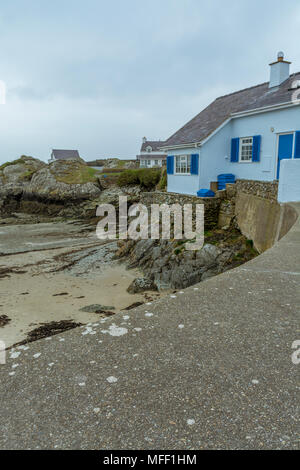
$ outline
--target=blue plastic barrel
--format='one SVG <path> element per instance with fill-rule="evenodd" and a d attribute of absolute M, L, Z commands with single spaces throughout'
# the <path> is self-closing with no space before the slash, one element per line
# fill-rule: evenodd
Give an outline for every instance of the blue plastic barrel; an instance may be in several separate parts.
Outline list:
<path fill-rule="evenodd" d="M 218 189 L 221 190 L 226 189 L 226 184 L 233 183 L 235 183 L 235 175 L 231 174 L 222 174 L 218 175 Z"/>

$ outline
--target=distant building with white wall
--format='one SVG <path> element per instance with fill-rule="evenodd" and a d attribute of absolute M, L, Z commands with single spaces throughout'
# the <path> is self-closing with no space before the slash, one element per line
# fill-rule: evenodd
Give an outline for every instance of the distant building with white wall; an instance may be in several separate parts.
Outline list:
<path fill-rule="evenodd" d="M 164 141 L 148 141 L 146 137 L 144 137 L 142 143 L 141 149 L 139 155 L 137 155 L 137 159 L 140 163 L 140 167 L 143 168 L 161 167 L 166 165 L 166 158 L 167 156 L 165 152 L 160 150 L 160 148 L 164 143 Z"/>

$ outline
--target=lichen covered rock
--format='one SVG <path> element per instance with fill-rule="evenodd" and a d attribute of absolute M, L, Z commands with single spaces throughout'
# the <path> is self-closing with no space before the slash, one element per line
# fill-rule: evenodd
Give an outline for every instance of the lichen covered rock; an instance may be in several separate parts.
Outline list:
<path fill-rule="evenodd" d="M 0 167 L 0 182 L 2 182 L 0 189 L 0 211 L 2 215 L 6 215 L 12 212 L 18 211 L 38 214 L 55 215 L 59 215 L 65 217 L 77 217 L 84 216 L 84 211 L 83 204 L 87 201 L 91 201 L 97 198 L 101 193 L 97 178 L 97 171 L 87 166 L 84 161 L 76 160 L 70 160 L 66 161 L 62 160 L 56 161 L 49 165 L 37 159 L 23 156 L 19 159 L 5 164 Z"/>
<path fill-rule="evenodd" d="M 71 184 L 73 183 L 66 183 L 58 180 L 55 173 L 48 166 L 35 173 L 29 184 L 24 189 L 24 193 L 23 197 L 30 200 L 34 199 L 50 201 L 61 201 L 65 203 L 69 201 L 83 201 L 83 200 L 96 198 L 101 192 L 99 187 L 93 182 L 79 183 Z"/>
<path fill-rule="evenodd" d="M 35 158 L 26 156 L 21 156 L 20 158 L 11 162 L 7 162 L 0 166 L 0 178 L 3 185 L 10 184 L 21 184 L 29 182 L 35 173 L 40 169 L 47 166 L 44 162 Z"/>
<path fill-rule="evenodd" d="M 130 285 L 127 290 L 128 292 L 133 294 L 135 293 L 139 293 L 145 291 L 150 291 L 157 290 L 157 286 L 155 284 L 151 279 L 144 277 L 142 278 L 136 278 Z"/>

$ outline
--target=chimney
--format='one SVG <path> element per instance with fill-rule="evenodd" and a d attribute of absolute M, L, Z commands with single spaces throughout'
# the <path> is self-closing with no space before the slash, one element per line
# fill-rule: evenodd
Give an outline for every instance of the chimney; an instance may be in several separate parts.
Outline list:
<path fill-rule="evenodd" d="M 289 78 L 290 74 L 290 66 L 291 62 L 285 61 L 284 58 L 284 54 L 283 52 L 279 52 L 277 57 L 277 61 L 273 63 L 270 64 L 271 69 L 270 78 L 269 88 L 272 88 L 280 86 L 281 84 Z"/>
<path fill-rule="evenodd" d="M 147 142 L 147 138 L 145 137 L 143 137 L 143 143 L 146 143 Z"/>

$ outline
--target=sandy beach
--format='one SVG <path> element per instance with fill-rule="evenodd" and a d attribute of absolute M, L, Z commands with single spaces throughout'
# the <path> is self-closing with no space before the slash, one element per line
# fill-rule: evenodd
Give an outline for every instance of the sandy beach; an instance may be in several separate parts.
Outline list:
<path fill-rule="evenodd" d="M 45 224 L 4 226 L 0 227 L 0 317 L 5 319 L 0 327 L 0 339 L 9 347 L 27 338 L 28 333 L 46 323 L 67 320 L 85 324 L 99 320 L 103 314 L 86 312 L 79 310 L 85 307 L 96 304 L 112 308 L 117 313 L 137 302 L 146 302 L 149 296 L 158 297 L 159 293 L 128 294 L 127 289 L 133 279 L 142 274 L 135 270 L 127 270 L 124 264 L 112 259 L 116 248 L 116 242 L 106 243 L 99 241 L 89 227 L 78 225 L 62 223 L 50 224 Z"/>

